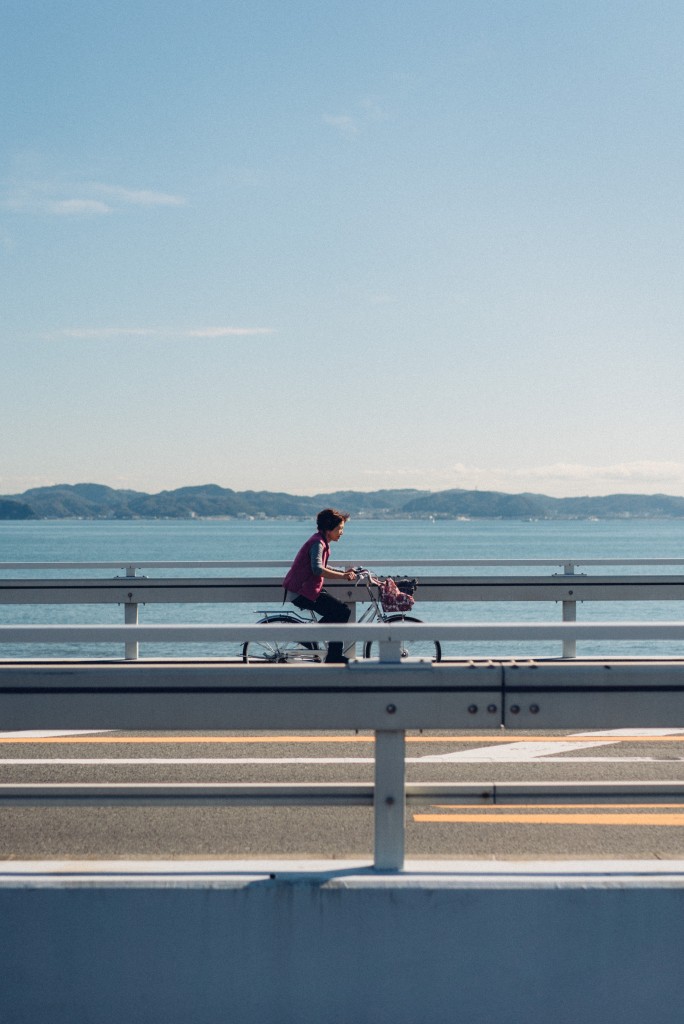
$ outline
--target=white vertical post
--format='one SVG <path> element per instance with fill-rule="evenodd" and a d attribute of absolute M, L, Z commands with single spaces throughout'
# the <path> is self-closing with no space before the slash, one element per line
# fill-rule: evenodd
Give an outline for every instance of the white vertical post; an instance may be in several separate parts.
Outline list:
<path fill-rule="evenodd" d="M 356 642 L 353 642 L 344 649 L 343 653 L 345 657 L 350 658 L 356 657 Z M 349 605 L 350 609 L 350 616 L 348 622 L 351 623 L 356 622 L 357 618 L 356 611 L 356 603 L 351 601 Z"/>
<path fill-rule="evenodd" d="M 401 643 L 399 639 L 392 639 L 390 640 L 380 640 L 378 644 L 379 662 L 398 663 L 401 661 Z"/>
<path fill-rule="evenodd" d="M 577 604 L 575 599 L 571 599 L 562 601 L 562 622 L 576 622 L 577 616 Z M 575 639 L 564 639 L 562 647 L 562 658 L 576 658 L 576 651 L 577 645 Z M 567 563 L 564 567 L 564 575 L 569 576 L 573 576 L 575 572 L 575 567 L 574 563 Z"/>
<path fill-rule="evenodd" d="M 124 605 L 124 621 L 125 625 L 138 625 L 138 604 L 129 600 Z M 126 641 L 125 646 L 125 660 L 137 660 L 139 656 L 139 646 L 137 641 Z"/>
<path fill-rule="evenodd" d="M 132 601 L 133 594 L 129 592 L 128 596 L 129 600 L 124 604 L 124 623 L 127 625 L 138 625 L 138 605 Z M 137 642 L 126 642 L 125 647 L 125 660 L 138 660 L 139 654 L 139 646 Z M 126 568 L 126 578 L 136 578 L 136 565 L 128 565 Z"/>
<path fill-rule="evenodd" d="M 404 864 L 405 832 L 405 730 L 377 730 L 375 734 L 375 776 L 374 797 L 375 819 L 375 843 L 374 866 L 377 870 L 401 870 Z"/>

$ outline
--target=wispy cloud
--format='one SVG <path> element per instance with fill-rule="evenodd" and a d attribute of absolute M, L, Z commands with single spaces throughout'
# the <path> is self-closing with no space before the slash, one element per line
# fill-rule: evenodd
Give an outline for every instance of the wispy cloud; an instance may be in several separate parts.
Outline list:
<path fill-rule="evenodd" d="M 558 495 L 612 493 L 619 491 L 638 493 L 661 491 L 677 494 L 684 494 L 684 463 L 672 461 L 643 460 L 602 465 L 577 463 L 556 463 L 547 465 L 514 467 L 484 467 L 453 463 L 438 469 L 427 467 L 407 467 L 391 469 L 367 469 L 363 474 L 370 484 L 384 486 L 414 487 L 433 490 L 456 488 L 498 490 L 511 492 L 532 491 Z"/>
<path fill-rule="evenodd" d="M 183 339 L 216 339 L 232 337 L 266 335 L 276 333 L 273 328 L 261 327 L 217 326 L 186 328 L 175 328 L 122 326 L 122 327 L 111 326 L 109 327 L 84 327 L 60 329 L 43 335 L 44 340 L 107 340 L 117 338 L 164 339 L 174 340 Z"/>
<path fill-rule="evenodd" d="M 183 197 L 162 192 L 140 189 L 133 189 L 97 183 L 90 183 L 89 187 L 96 193 L 109 198 L 113 201 L 125 204 L 148 206 L 177 206 L 184 205 L 186 201 Z"/>
<path fill-rule="evenodd" d="M 512 476 L 534 477 L 564 481 L 609 481 L 627 484 L 641 483 L 658 484 L 681 484 L 684 480 L 684 463 L 669 461 L 655 461 L 644 460 L 603 465 L 591 465 L 571 463 L 559 463 L 538 467 L 513 471 Z"/>
<path fill-rule="evenodd" d="M 187 336 L 201 338 L 215 338 L 235 336 L 245 336 L 271 334 L 276 332 L 271 328 L 257 327 L 253 328 L 247 327 L 208 327 L 194 329 L 187 331 Z"/>
<path fill-rule="evenodd" d="M 387 120 L 387 115 L 376 98 L 368 97 L 357 102 L 352 109 L 334 114 L 330 113 L 323 114 L 323 122 L 336 130 L 342 136 L 348 138 L 354 138 L 369 128 L 373 125 Z"/>
<path fill-rule="evenodd" d="M 358 120 L 350 115 L 324 115 L 323 119 L 324 123 L 337 129 L 342 136 L 351 137 L 356 136 L 359 131 L 359 127 Z"/>
<path fill-rule="evenodd" d="M 82 198 L 80 199 L 68 199 L 49 201 L 44 204 L 44 212 L 51 213 L 64 216 L 90 214 L 108 214 L 114 211 L 111 206 L 99 200 Z"/>
<path fill-rule="evenodd" d="M 130 206 L 181 206 L 187 201 L 181 196 L 152 190 L 134 189 L 92 181 L 76 183 L 41 181 L 8 184 L 0 200 L 2 208 L 15 212 L 59 216 L 87 216 L 111 214 Z"/>

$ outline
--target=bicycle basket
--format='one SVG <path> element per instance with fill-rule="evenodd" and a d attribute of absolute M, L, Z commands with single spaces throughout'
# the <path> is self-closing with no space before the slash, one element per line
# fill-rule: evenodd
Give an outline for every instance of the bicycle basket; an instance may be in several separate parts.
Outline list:
<path fill-rule="evenodd" d="M 413 595 L 417 589 L 418 583 L 417 579 L 413 578 L 403 577 L 403 578 L 395 580 L 398 590 L 404 594 Z"/>
<path fill-rule="evenodd" d="M 380 601 L 385 612 L 407 612 L 413 607 L 414 599 L 410 594 L 401 591 L 398 585 L 393 579 L 389 577 L 379 585 Z"/>

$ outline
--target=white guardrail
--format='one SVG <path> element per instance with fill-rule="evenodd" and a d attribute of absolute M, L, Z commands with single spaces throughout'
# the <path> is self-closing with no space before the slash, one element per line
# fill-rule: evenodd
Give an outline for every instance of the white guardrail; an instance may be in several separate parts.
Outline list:
<path fill-rule="evenodd" d="M 670 641 L 684 640 L 684 621 L 642 622 L 607 621 L 598 623 L 440 623 L 436 622 L 377 624 L 317 625 L 316 637 L 326 641 L 343 641 L 346 647 L 355 642 L 378 641 L 380 648 L 380 657 L 383 662 L 401 661 L 401 640 L 426 642 L 433 640 L 462 642 L 499 641 L 602 640 L 625 641 L 633 640 Z M 0 625 L 0 643 L 27 644 L 63 643 L 83 644 L 126 643 L 152 643 L 205 644 L 239 643 L 263 640 L 265 635 L 274 642 L 279 641 L 311 639 L 308 623 L 294 625 L 234 623 L 230 624 L 72 625 Z"/>
<path fill-rule="evenodd" d="M 404 568 L 420 566 L 435 567 L 555 567 L 562 566 L 569 572 L 573 572 L 577 566 L 684 566 L 684 558 L 652 558 L 571 558 L 455 559 L 395 558 L 380 560 L 361 560 L 331 561 L 330 565 L 363 565 L 369 568 L 384 568 L 388 566 Z M 34 561 L 0 562 L 0 571 L 71 569 L 124 569 L 128 575 L 136 575 L 138 569 L 245 568 L 289 568 L 292 560 L 202 560 L 198 561 L 121 560 L 117 561 L 54 561 L 42 562 Z"/>
<path fill-rule="evenodd" d="M 0 562 L 0 605 L 118 604 L 124 607 L 124 624 L 138 626 L 140 605 L 152 604 L 251 603 L 263 608 L 270 602 L 282 603 L 281 572 L 277 577 L 232 575 L 176 576 L 140 576 L 141 569 L 152 571 L 224 570 L 229 573 L 245 570 L 287 569 L 289 562 L 280 560 L 146 561 L 122 561 L 92 562 Z M 504 575 L 471 572 L 460 576 L 420 574 L 419 602 L 553 602 L 561 606 L 563 625 L 577 622 L 577 603 L 627 601 L 684 601 L 684 574 L 660 571 L 684 566 L 684 558 L 562 559 L 403 559 L 365 562 L 368 567 L 396 573 L 401 570 L 466 568 L 470 570 L 502 568 Z M 524 625 L 525 633 L 514 633 L 514 623 L 502 624 L 495 636 L 489 623 L 460 624 L 458 633 L 434 635 L 434 639 L 473 641 L 505 639 L 561 639 L 563 658 L 575 657 L 577 639 L 680 639 L 670 631 L 677 623 L 664 623 L 665 632 L 656 624 L 648 624 L 655 632 L 643 632 L 641 623 L 605 623 L 608 633 L 601 632 L 593 622 L 590 632 L 542 630 L 546 623 Z M 351 607 L 353 620 L 356 605 L 367 600 L 366 588 L 328 582 L 328 588 Z M 639 573 L 590 575 L 578 572 L 578 568 L 639 567 Z M 27 643 L 50 642 L 59 634 L 47 630 L 38 642 L 38 634 L 16 627 L 16 637 Z M 125 575 L 112 577 L 57 577 L 55 573 L 85 571 L 91 574 L 103 570 L 121 570 Z M 512 574 L 511 569 L 562 568 L 562 572 L 544 575 Z M 137 643 L 127 634 L 126 658 L 138 658 Z M 220 640 L 217 632 L 206 632 L 197 636 L 197 642 Z M 74 630 L 62 639 L 74 643 L 80 635 Z M 81 635 L 82 642 L 96 642 L 93 632 Z M 20 578 L 6 578 L 9 572 L 21 572 Z M 158 634 L 149 632 L 145 638 L 152 643 Z M 659 571 L 657 575 L 643 573 L 646 567 Z M 243 640 L 251 639 L 243 627 Z"/>
<path fill-rule="evenodd" d="M 279 593 L 279 578 L 148 579 L 137 575 L 138 568 L 174 569 L 284 567 L 284 562 L 1 563 L 0 570 L 126 569 L 126 577 L 113 579 L 0 579 L 0 604 L 124 603 L 125 625 L 0 625 L 0 644 L 124 644 L 130 660 L 0 660 L 0 720 L 3 729 L 65 728 L 282 730 L 294 728 L 320 730 L 366 729 L 375 732 L 375 780 L 367 785 L 170 785 L 70 786 L 46 784 L 0 786 L 0 803 L 184 803 L 346 804 L 373 805 L 375 813 L 375 867 L 398 870 L 403 865 L 405 804 L 451 798 L 482 803 L 519 800 L 632 801 L 636 799 L 684 801 L 684 783 L 463 785 L 405 784 L 405 731 L 409 729 L 471 728 L 562 729 L 684 725 L 684 659 L 575 659 L 577 640 L 684 641 L 684 621 L 576 623 L 574 606 L 581 600 L 684 600 L 684 576 L 579 576 L 577 565 L 680 566 L 684 560 L 441 560 L 428 563 L 393 560 L 392 569 L 405 566 L 564 566 L 559 576 L 473 576 L 420 578 L 421 600 L 552 601 L 563 603 L 563 622 L 384 623 L 316 626 L 319 638 L 352 644 L 378 641 L 378 659 L 352 659 L 348 665 L 260 665 L 212 659 L 165 661 L 137 658 L 138 643 L 237 644 L 264 638 L 298 640 L 309 626 L 240 624 L 139 624 L 137 604 L 157 601 L 172 603 L 251 601 Z M 565 658 L 433 661 L 401 657 L 402 640 L 441 641 L 561 640 Z M 346 584 L 335 591 L 352 604 L 365 596 Z"/>

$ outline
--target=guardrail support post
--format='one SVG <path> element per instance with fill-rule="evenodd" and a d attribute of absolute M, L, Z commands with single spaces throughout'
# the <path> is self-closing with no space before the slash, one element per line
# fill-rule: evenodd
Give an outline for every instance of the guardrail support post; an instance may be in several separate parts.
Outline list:
<path fill-rule="evenodd" d="M 375 843 L 374 866 L 376 870 L 402 870 L 404 863 L 405 833 L 405 730 L 377 730 L 375 734 L 375 776 L 374 797 L 375 819 Z"/>
<path fill-rule="evenodd" d="M 577 604 L 575 600 L 564 600 L 562 603 L 562 622 L 576 622 L 577 616 Z M 564 639 L 562 645 L 562 658 L 576 658 L 577 648 L 576 640 L 572 639 Z M 564 575 L 571 576 L 575 574 L 575 563 L 566 563 L 564 567 Z"/>
<path fill-rule="evenodd" d="M 124 621 L 125 625 L 138 625 L 138 604 L 129 600 L 124 605 Z M 126 641 L 125 646 L 125 660 L 137 660 L 139 656 L 139 645 L 137 641 Z"/>
<path fill-rule="evenodd" d="M 351 658 L 356 657 L 356 642 L 354 642 L 345 648 L 343 652 L 346 657 Z M 356 608 L 356 603 L 349 603 L 350 612 L 349 623 L 353 623 L 357 621 Z"/>

